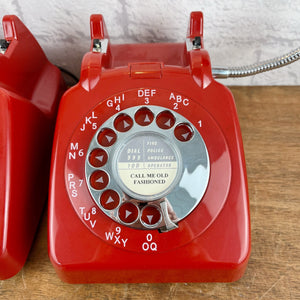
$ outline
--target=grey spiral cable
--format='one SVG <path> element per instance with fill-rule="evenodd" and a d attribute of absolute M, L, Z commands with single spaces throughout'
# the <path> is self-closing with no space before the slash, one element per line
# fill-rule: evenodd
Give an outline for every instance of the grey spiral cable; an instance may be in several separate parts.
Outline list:
<path fill-rule="evenodd" d="M 276 58 L 269 60 L 264 61 L 254 64 L 245 66 L 237 67 L 228 67 L 230 68 L 218 67 L 212 68 L 212 73 L 215 78 L 243 77 L 250 76 L 260 73 L 268 71 L 285 66 L 294 62 L 300 59 L 300 46 L 294 50 L 286 54 Z"/>

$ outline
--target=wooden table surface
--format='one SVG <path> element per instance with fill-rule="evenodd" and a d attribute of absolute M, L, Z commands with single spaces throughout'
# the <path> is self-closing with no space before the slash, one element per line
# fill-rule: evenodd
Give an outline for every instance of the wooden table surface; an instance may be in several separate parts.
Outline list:
<path fill-rule="evenodd" d="M 0 299 L 7 299 L 152 299 L 281 299 L 300 299 L 300 161 L 300 87 L 231 87 L 235 98 L 243 136 L 248 176 L 251 216 L 252 248 L 250 260 L 244 277 L 235 283 L 181 283 L 159 284 L 106 284 L 72 285 L 61 282 L 50 263 L 47 253 L 47 215 L 45 211 L 34 245 L 25 266 L 15 277 L 4 281 L 0 281 Z"/>

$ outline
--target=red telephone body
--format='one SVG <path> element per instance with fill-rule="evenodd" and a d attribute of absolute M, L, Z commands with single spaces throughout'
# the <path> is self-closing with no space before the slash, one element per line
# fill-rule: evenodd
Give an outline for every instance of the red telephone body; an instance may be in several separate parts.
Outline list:
<path fill-rule="evenodd" d="M 233 281 L 239 279 L 245 271 L 250 251 L 250 226 L 245 163 L 241 135 L 233 97 L 228 89 L 213 79 L 208 53 L 203 49 L 202 12 L 193 12 L 191 16 L 187 44 L 146 44 L 110 45 L 102 15 L 91 15 L 91 51 L 84 56 L 79 83 L 66 92 L 62 98 L 59 110 L 55 133 L 51 172 L 49 212 L 49 252 L 50 258 L 60 278 L 69 283 L 120 282 L 174 282 Z"/>
<path fill-rule="evenodd" d="M 8 15 L 3 18 L 3 25 L 7 48 L 0 56 L 0 142 L 0 261 L 0 279 L 6 279 L 16 274 L 23 267 L 32 243 L 47 195 L 51 151 L 52 137 L 59 100 L 63 92 L 64 84 L 59 70 L 48 61 L 41 48 L 30 32 L 16 16 Z"/>

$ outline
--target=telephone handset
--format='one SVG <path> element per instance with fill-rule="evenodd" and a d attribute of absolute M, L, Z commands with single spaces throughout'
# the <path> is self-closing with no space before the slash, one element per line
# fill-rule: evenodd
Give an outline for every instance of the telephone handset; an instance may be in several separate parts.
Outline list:
<path fill-rule="evenodd" d="M 8 15 L 3 18 L 3 25 L 5 40 L 1 40 L 0 49 L 0 136 L 0 279 L 6 279 L 16 274 L 24 264 L 30 249 L 38 224 L 47 195 L 52 137 L 58 102 L 64 90 L 64 85 L 59 70 L 49 62 L 37 42 L 29 31 L 16 16 Z"/>
<path fill-rule="evenodd" d="M 102 15 L 91 15 L 91 51 L 83 58 L 80 81 L 62 97 L 55 133 L 51 172 L 49 215 L 49 256 L 59 276 L 65 281 L 75 283 L 102 282 L 167 282 L 190 281 L 233 281 L 241 277 L 245 270 L 249 256 L 250 246 L 249 213 L 245 164 L 241 136 L 233 98 L 229 90 L 213 79 L 208 53 L 203 49 L 202 13 L 194 11 L 191 15 L 187 41 L 183 44 L 148 44 L 110 45 Z"/>

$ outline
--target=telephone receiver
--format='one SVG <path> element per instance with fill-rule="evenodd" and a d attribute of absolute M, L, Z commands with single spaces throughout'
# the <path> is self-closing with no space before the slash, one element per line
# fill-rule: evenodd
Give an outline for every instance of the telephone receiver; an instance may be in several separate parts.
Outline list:
<path fill-rule="evenodd" d="M 34 237 L 47 196 L 50 158 L 52 138 L 59 101 L 65 87 L 60 71 L 48 61 L 43 51 L 31 33 L 17 17 L 12 15 L 6 15 L 2 21 L 5 39 L 1 40 L 0 53 L 0 183 L 0 279 L 6 279 L 18 273 L 24 264 L 33 241 Z"/>

